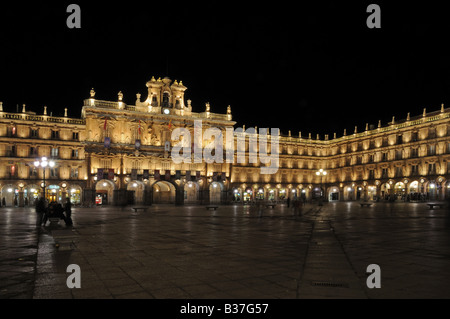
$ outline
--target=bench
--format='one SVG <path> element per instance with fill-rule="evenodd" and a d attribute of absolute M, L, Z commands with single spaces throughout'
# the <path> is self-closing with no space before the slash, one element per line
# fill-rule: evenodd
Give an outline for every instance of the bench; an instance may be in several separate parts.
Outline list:
<path fill-rule="evenodd" d="M 434 206 L 436 206 L 440 208 L 444 207 L 446 205 L 443 203 L 427 203 L 427 205 L 428 205 L 430 209 L 434 209 Z"/>
<path fill-rule="evenodd" d="M 217 210 L 218 208 L 218 206 L 206 206 L 207 211 L 208 210 L 212 209 Z"/>
<path fill-rule="evenodd" d="M 361 207 L 368 206 L 366 207 L 370 207 L 374 204 L 370 203 L 360 203 Z"/>
<path fill-rule="evenodd" d="M 266 204 L 267 209 L 269 207 L 271 207 L 273 209 L 276 205 L 277 204 Z"/>
<path fill-rule="evenodd" d="M 135 212 L 139 212 L 137 211 L 141 210 L 145 212 L 148 210 L 148 207 L 134 207 L 132 208 Z"/>

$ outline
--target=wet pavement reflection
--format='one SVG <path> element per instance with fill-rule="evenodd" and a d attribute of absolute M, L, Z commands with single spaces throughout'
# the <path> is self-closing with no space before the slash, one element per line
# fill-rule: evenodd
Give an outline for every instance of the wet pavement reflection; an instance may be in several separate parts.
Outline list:
<path fill-rule="evenodd" d="M 336 202 L 320 206 L 309 204 L 304 207 L 301 216 L 295 216 L 293 210 L 283 205 L 260 210 L 240 205 L 220 206 L 217 211 L 209 211 L 200 206 L 177 207 L 170 205 L 153 206 L 146 212 L 135 213 L 130 207 L 124 209 L 112 207 L 74 208 L 72 217 L 75 226 L 36 227 L 34 208 L 0 208 L 0 298 L 25 299 L 76 298 L 145 298 L 267 299 L 320 298 L 450 298 L 450 264 L 450 215 L 445 207 L 431 210 L 423 203 L 375 203 L 370 207 L 362 207 L 356 202 Z M 369 289 L 366 284 L 367 267 L 372 264 L 380 265 L 381 272 L 381 289 Z M 81 289 L 68 289 L 66 282 L 68 277 L 67 266 L 72 264 L 79 265 L 81 270 Z"/>

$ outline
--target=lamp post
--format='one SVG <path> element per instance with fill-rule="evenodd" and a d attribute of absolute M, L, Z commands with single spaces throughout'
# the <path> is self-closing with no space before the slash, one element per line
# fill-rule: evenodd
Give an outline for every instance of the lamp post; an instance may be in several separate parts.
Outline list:
<path fill-rule="evenodd" d="M 323 176 L 326 176 L 327 175 L 327 171 L 326 171 L 322 169 L 321 169 L 315 173 L 317 174 L 315 175 L 320 176 L 321 180 L 320 184 L 321 186 L 321 195 L 319 201 L 319 206 L 320 206 L 324 205 L 322 203 L 322 196 L 323 198 L 322 189 L 323 186 L 322 183 Z"/>
<path fill-rule="evenodd" d="M 35 167 L 37 168 L 42 167 L 43 169 L 43 191 L 44 201 L 46 198 L 46 189 L 45 174 L 46 168 L 48 165 L 51 169 L 52 168 L 55 166 L 55 162 L 50 160 L 49 162 L 46 157 L 42 157 L 40 160 L 36 160 L 34 163 Z"/>

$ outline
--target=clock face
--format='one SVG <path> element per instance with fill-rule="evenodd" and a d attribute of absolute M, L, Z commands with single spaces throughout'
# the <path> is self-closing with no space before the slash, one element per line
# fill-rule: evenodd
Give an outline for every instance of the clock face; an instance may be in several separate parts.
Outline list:
<path fill-rule="evenodd" d="M 169 115 L 170 114 L 170 110 L 168 109 L 164 109 L 163 113 L 164 111 L 164 114 Z"/>

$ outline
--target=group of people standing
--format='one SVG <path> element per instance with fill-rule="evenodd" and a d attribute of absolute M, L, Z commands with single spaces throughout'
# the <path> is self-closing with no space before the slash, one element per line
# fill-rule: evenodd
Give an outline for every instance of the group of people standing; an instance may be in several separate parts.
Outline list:
<path fill-rule="evenodd" d="M 58 218 L 65 221 L 66 226 L 72 226 L 73 222 L 71 216 L 71 204 L 70 199 L 67 199 L 66 203 L 63 208 L 62 204 L 55 202 L 51 202 L 47 207 L 45 199 L 42 196 L 36 203 L 36 209 L 37 217 L 36 226 L 45 226 L 49 218 Z"/>

